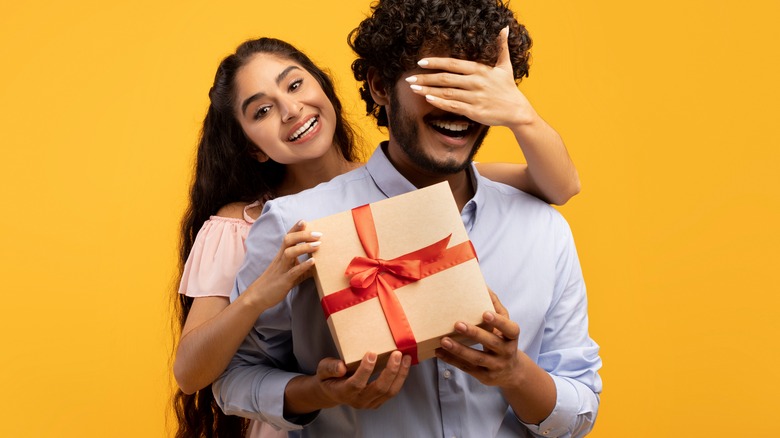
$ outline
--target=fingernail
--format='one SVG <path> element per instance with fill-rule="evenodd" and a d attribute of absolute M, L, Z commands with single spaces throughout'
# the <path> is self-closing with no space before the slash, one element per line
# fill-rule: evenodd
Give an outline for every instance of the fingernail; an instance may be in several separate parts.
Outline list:
<path fill-rule="evenodd" d="M 317 238 L 322 237 L 323 233 L 314 231 L 310 233 L 311 237 L 313 237 Z"/>
<path fill-rule="evenodd" d="M 426 100 L 431 101 L 436 101 L 437 99 L 437 98 L 431 95 L 426 95 Z"/>
<path fill-rule="evenodd" d="M 457 324 L 456 322 L 455 328 L 458 332 L 462 332 L 462 333 L 466 332 L 467 328 L 467 327 L 464 323 L 460 322 L 458 322 Z"/>
<path fill-rule="evenodd" d="M 417 91 L 421 91 L 422 89 L 422 87 L 418 85 L 413 85 L 415 84 L 411 85 L 410 84 L 411 89 Z"/>
<path fill-rule="evenodd" d="M 404 79 L 409 83 L 413 83 L 417 81 L 417 80 L 416 76 L 411 76 Z"/>
<path fill-rule="evenodd" d="M 491 322 L 495 319 L 495 315 L 491 312 L 490 311 L 486 311 L 483 316 L 483 319 L 487 322 Z"/>
<path fill-rule="evenodd" d="M 394 364 L 398 365 L 399 364 L 401 363 L 402 359 L 402 357 L 395 356 L 394 359 Z"/>
<path fill-rule="evenodd" d="M 411 364 L 411 357 L 407 355 L 405 355 L 402 360 L 403 362 L 403 366 L 405 367 L 409 367 Z"/>
<path fill-rule="evenodd" d="M 453 345 L 451 341 L 447 338 L 443 338 L 441 342 L 442 346 L 447 349 L 451 349 Z"/>
<path fill-rule="evenodd" d="M 424 59 L 421 60 L 416 63 L 420 66 L 427 66 L 429 64 L 428 60 Z"/>
<path fill-rule="evenodd" d="M 311 242 L 308 244 L 312 247 L 316 247 L 321 245 L 321 242 L 319 241 L 314 241 L 316 242 Z"/>
<path fill-rule="evenodd" d="M 367 361 L 372 364 L 376 362 L 376 359 L 377 357 L 375 353 L 369 353 L 367 357 Z"/>
<path fill-rule="evenodd" d="M 312 257 L 308 259 L 308 261 L 310 264 L 314 264 L 315 262 L 315 261 L 314 257 Z"/>
<path fill-rule="evenodd" d="M 297 227 L 303 227 L 304 223 L 304 221 L 303 220 L 299 220 L 296 224 Z"/>

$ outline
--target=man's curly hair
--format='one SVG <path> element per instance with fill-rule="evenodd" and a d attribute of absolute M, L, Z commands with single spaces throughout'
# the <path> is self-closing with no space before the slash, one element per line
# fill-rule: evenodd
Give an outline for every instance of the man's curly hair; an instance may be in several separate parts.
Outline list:
<path fill-rule="evenodd" d="M 348 43 L 358 57 L 351 65 L 356 80 L 362 82 L 360 91 L 362 99 L 366 102 L 366 112 L 376 117 L 378 126 L 387 126 L 387 117 L 384 107 L 378 106 L 372 98 L 367 80 L 369 69 L 374 68 L 390 91 L 403 72 L 413 69 L 421 56 L 445 56 L 474 61 L 493 66 L 498 59 L 499 49 L 497 38 L 502 28 L 509 26 L 510 32 L 508 42 L 515 79 L 519 81 L 528 75 L 530 52 L 532 41 L 525 27 L 518 23 L 508 5 L 501 0 L 378 0 L 372 7 L 372 14 L 349 34 Z"/>

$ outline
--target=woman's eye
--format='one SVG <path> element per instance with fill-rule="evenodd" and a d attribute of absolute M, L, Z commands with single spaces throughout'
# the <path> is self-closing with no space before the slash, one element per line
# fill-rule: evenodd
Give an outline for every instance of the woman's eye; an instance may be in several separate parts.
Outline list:
<path fill-rule="evenodd" d="M 301 87 L 302 85 L 303 79 L 297 79 L 290 84 L 289 89 L 290 91 L 294 91 Z"/>
<path fill-rule="evenodd" d="M 269 112 L 270 112 L 271 107 L 269 106 L 262 106 L 257 109 L 255 113 L 255 119 L 259 119 L 263 117 Z"/>

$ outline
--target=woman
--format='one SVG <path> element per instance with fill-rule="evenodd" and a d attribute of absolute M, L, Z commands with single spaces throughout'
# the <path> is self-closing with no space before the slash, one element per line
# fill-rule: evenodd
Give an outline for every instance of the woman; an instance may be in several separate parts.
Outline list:
<path fill-rule="evenodd" d="M 201 134 L 189 206 L 183 222 L 180 255 L 182 274 L 177 306 L 181 335 L 175 358 L 174 373 L 180 388 L 176 396 L 176 408 L 179 425 L 177 436 L 240 436 L 246 432 L 246 423 L 240 418 L 224 416 L 214 402 L 209 385 L 225 368 L 259 315 L 283 299 L 288 290 L 303 278 L 315 261 L 310 259 L 300 264 L 294 263 L 298 256 L 316 252 L 319 233 L 304 231 L 305 224 L 299 223 L 289 232 L 273 264 L 231 305 L 228 298 L 234 278 L 244 256 L 243 240 L 267 199 L 298 192 L 359 166 L 356 161 L 353 130 L 342 116 L 342 108 L 329 77 L 301 52 L 283 41 L 263 38 L 245 42 L 220 63 L 209 95 L 210 103 Z M 534 181 L 523 165 L 480 165 L 478 170 L 489 177 L 504 181 L 549 200 L 563 203 L 579 190 L 577 176 L 562 142 L 545 139 L 538 144 L 531 142 L 527 145 L 540 164 L 534 168 Z M 251 435 L 273 433 L 269 426 L 255 423 Z M 544 186 L 556 187 L 548 192 L 535 189 L 535 181 L 544 181 Z"/>

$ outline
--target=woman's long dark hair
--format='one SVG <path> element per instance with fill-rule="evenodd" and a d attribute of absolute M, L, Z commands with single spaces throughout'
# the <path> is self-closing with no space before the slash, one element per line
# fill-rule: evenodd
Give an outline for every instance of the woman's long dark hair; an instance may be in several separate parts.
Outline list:
<path fill-rule="evenodd" d="M 336 127 L 333 141 L 345 159 L 351 162 L 356 160 L 354 130 L 343 117 L 341 105 L 329 76 L 300 51 L 286 42 L 271 38 L 261 38 L 244 42 L 218 66 L 213 85 L 209 92 L 210 104 L 204 120 L 197 151 L 194 176 L 190 192 L 189 204 L 182 221 L 179 254 L 179 277 L 188 258 L 197 234 L 207 219 L 225 205 L 237 201 L 250 202 L 268 197 L 281 182 L 285 174 L 285 166 L 270 159 L 262 163 L 254 158 L 255 145 L 248 140 L 235 116 L 235 79 L 237 72 L 257 54 L 272 54 L 292 61 L 300 65 L 316 79 L 333 106 L 336 114 Z M 178 424 L 176 438 L 241 437 L 245 435 L 247 423 L 243 418 L 225 415 L 215 403 L 210 386 L 188 396 L 177 389 L 173 402 Z M 174 307 L 177 331 L 174 335 L 177 341 L 194 299 L 176 292 Z"/>

